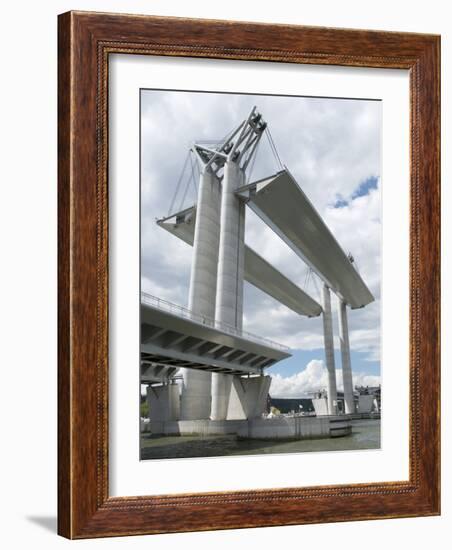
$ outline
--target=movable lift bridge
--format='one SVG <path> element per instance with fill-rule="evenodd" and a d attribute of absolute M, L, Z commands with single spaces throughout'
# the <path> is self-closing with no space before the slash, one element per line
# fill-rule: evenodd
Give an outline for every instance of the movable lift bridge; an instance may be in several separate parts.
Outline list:
<path fill-rule="evenodd" d="M 326 363 L 328 374 L 328 414 L 337 414 L 337 397 L 330 290 L 338 297 L 339 330 L 344 388 L 345 413 L 354 413 L 353 388 L 346 306 L 352 309 L 365 307 L 375 299 L 353 264 L 297 182 L 285 166 L 271 176 L 246 184 L 246 171 L 254 157 L 262 135 L 268 134 L 270 143 L 275 147 L 266 124 L 254 108 L 247 119 L 242 122 L 229 137 L 215 145 L 195 144 L 192 148 L 201 170 L 196 204 L 158 220 L 158 225 L 194 248 L 190 284 L 189 305 L 186 309 L 142 293 L 141 312 L 142 382 L 170 380 L 178 373 L 183 377 L 180 418 L 189 420 L 204 419 L 223 420 L 228 418 L 228 407 L 233 377 L 264 377 L 264 369 L 291 355 L 288 349 L 267 339 L 242 331 L 243 305 L 243 282 L 247 281 L 299 315 L 314 317 L 322 314 Z M 245 215 L 246 206 L 252 209 L 299 257 L 323 282 L 321 304 L 244 243 Z"/>

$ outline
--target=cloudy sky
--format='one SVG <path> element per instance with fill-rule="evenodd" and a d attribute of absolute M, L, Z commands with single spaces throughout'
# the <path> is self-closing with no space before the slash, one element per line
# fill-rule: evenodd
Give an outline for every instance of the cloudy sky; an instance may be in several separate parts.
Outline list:
<path fill-rule="evenodd" d="M 196 188 L 190 180 L 191 168 L 189 163 L 183 168 L 189 147 L 196 141 L 221 139 L 245 118 L 255 105 L 267 122 L 282 161 L 286 165 L 319 212 L 345 251 L 353 253 L 357 268 L 377 300 L 362 310 L 348 311 L 353 373 L 357 384 L 378 384 L 380 380 L 380 224 L 381 220 L 380 173 L 381 103 L 377 101 L 147 90 L 143 90 L 141 96 L 141 248 L 141 270 L 142 290 L 178 304 L 187 305 L 192 248 L 156 225 L 155 220 L 168 215 L 171 204 L 173 212 L 192 205 L 196 199 Z M 268 370 L 273 377 L 270 393 L 274 396 L 299 396 L 326 386 L 321 317 L 310 319 L 299 316 L 246 282 L 243 329 L 290 346 L 293 356 Z M 306 265 L 251 210 L 247 208 L 246 243 L 319 301 L 320 281 L 306 275 Z M 251 176 L 252 180 L 275 173 L 279 168 L 265 135 L 261 140 Z M 338 387 L 341 388 L 339 341 L 336 336 L 336 367 L 338 371 Z M 334 330 L 338 334 L 336 301 L 332 299 Z M 183 176 L 177 195 L 176 190 L 182 172 Z"/>

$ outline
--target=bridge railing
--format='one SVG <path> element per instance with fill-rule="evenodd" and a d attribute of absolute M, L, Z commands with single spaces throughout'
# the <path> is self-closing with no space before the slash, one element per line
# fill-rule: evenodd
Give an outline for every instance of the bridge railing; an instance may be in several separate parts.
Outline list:
<path fill-rule="evenodd" d="M 235 336 L 285 352 L 289 352 L 289 348 L 270 339 L 256 335 L 247 331 L 241 330 L 231 325 L 224 323 L 203 315 L 198 314 L 184 307 L 159 298 L 145 292 L 141 292 L 141 302 L 152 307 L 165 311 L 177 316 L 182 317 Z"/>

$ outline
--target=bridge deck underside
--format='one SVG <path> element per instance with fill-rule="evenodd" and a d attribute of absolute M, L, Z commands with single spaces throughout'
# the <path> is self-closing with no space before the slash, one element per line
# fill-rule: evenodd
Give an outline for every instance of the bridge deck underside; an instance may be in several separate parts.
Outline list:
<path fill-rule="evenodd" d="M 273 348 L 264 344 L 248 340 L 185 318 L 142 304 L 141 309 L 141 361 L 146 363 L 170 367 L 188 368 L 214 372 L 244 375 L 249 374 L 259 374 L 264 369 L 283 359 L 291 356 L 288 352 Z"/>
<path fill-rule="evenodd" d="M 158 364 L 152 361 L 151 355 L 141 353 L 141 368 L 140 379 L 142 384 L 157 384 L 162 383 L 174 378 L 178 374 L 179 368 L 175 365 Z"/>

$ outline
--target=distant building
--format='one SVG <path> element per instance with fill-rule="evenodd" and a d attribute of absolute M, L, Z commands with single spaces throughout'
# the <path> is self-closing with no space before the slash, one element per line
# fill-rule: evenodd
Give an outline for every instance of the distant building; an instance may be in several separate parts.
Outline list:
<path fill-rule="evenodd" d="M 312 402 L 312 398 L 308 397 L 302 398 L 273 398 L 269 396 L 267 408 L 267 412 L 270 412 L 272 406 L 278 409 L 281 414 L 296 413 L 311 413 L 315 412 L 314 407 Z"/>
<path fill-rule="evenodd" d="M 377 386 L 355 386 L 355 392 L 360 396 L 368 395 L 373 397 L 373 407 L 377 412 L 381 412 L 381 385 Z"/>
<path fill-rule="evenodd" d="M 273 407 L 279 410 L 281 414 L 300 413 L 314 413 L 318 416 L 329 415 L 328 400 L 328 393 L 325 389 L 321 389 L 302 398 L 273 398 L 269 396 L 267 404 L 267 413 Z M 353 412 L 362 414 L 377 413 L 381 412 L 381 386 L 369 387 L 371 386 L 356 386 L 353 393 L 354 405 Z M 337 414 L 342 414 L 346 413 L 345 395 L 343 391 L 337 391 L 335 403 L 334 403 Z"/>

